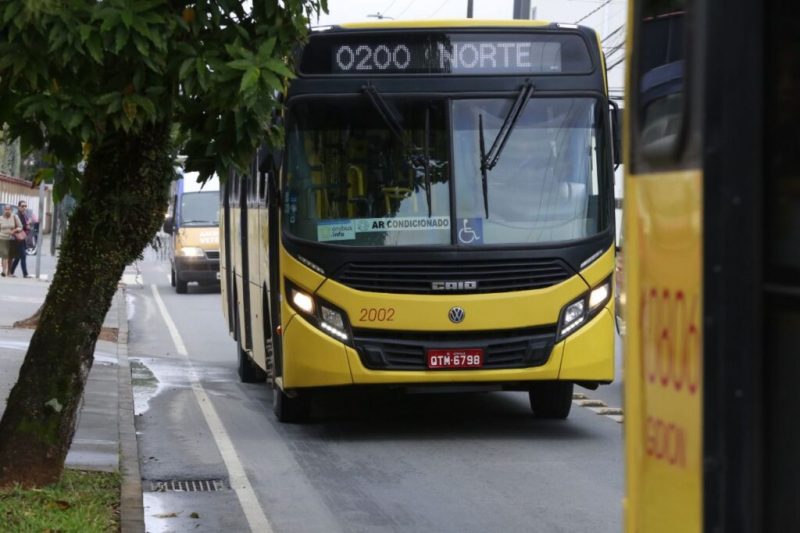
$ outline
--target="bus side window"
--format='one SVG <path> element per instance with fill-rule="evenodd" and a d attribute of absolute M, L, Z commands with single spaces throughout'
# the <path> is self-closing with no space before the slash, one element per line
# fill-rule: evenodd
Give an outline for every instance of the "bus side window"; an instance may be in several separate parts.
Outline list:
<path fill-rule="evenodd" d="M 633 164 L 638 167 L 636 172 L 677 167 L 681 159 L 681 151 L 688 120 L 686 100 L 684 96 L 686 81 L 686 0 L 642 0 L 642 19 L 637 26 L 639 47 L 636 52 L 633 82 L 634 112 L 633 123 L 634 141 L 638 146 Z"/>

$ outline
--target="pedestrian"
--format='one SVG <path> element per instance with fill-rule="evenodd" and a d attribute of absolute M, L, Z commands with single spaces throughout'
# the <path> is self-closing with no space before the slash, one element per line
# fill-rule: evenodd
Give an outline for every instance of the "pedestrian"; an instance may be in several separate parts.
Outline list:
<path fill-rule="evenodd" d="M 14 235 L 21 230 L 22 226 L 21 222 L 17 216 L 13 214 L 11 205 L 5 205 L 0 216 L 0 275 L 5 276 L 10 275 L 10 270 L 12 253 L 12 249 L 15 239 Z"/>
<path fill-rule="evenodd" d="M 21 199 L 17 204 L 18 208 L 18 216 L 22 226 L 21 231 L 25 233 L 22 238 L 19 238 L 19 232 L 16 232 L 15 238 L 12 242 L 14 257 L 11 265 L 10 276 L 14 276 L 17 265 L 21 266 L 22 273 L 24 278 L 29 278 L 26 261 L 27 256 L 26 249 L 26 238 L 31 229 L 29 220 L 30 216 L 27 212 L 27 202 Z"/>

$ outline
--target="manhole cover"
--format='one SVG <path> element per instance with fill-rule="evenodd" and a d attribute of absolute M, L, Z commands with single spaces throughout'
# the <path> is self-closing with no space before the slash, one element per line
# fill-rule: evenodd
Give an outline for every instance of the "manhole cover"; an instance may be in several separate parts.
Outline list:
<path fill-rule="evenodd" d="M 208 492 L 226 490 L 229 488 L 227 480 L 221 479 L 207 479 L 205 480 L 153 480 L 149 481 L 151 492 Z"/>

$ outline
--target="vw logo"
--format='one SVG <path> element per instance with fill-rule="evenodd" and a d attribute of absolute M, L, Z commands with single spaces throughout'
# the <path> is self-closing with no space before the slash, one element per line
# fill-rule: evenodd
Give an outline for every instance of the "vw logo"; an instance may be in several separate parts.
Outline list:
<path fill-rule="evenodd" d="M 465 312 L 463 308 L 459 307 L 454 307 L 449 310 L 448 315 L 450 321 L 454 323 L 458 323 L 462 322 L 465 316 Z"/>

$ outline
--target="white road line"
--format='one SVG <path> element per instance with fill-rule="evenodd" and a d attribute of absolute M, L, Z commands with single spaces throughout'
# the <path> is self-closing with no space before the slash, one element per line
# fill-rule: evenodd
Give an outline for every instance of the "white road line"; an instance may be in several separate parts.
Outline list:
<path fill-rule="evenodd" d="M 613 420 L 618 423 L 623 423 L 623 409 L 616 407 L 608 407 L 603 401 L 589 398 L 585 393 L 573 393 L 573 404 L 577 406 L 585 408 L 597 414 Z"/>
<path fill-rule="evenodd" d="M 255 533 L 271 533 L 273 529 L 259 503 L 253 487 L 250 483 L 232 442 L 225 430 L 220 418 L 202 385 L 188 357 L 188 352 L 175 324 L 168 312 L 156 285 L 150 284 L 157 305 L 179 354 L 185 358 L 188 364 L 189 376 L 196 399 L 218 447 L 229 474 L 231 487 L 235 492 L 243 509 L 251 530 Z"/>

